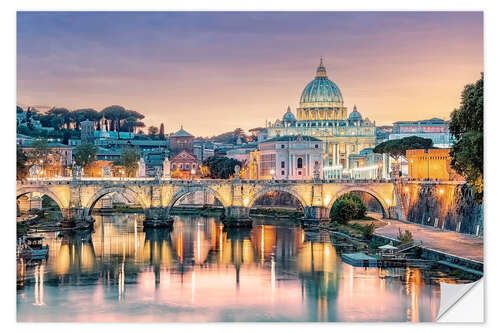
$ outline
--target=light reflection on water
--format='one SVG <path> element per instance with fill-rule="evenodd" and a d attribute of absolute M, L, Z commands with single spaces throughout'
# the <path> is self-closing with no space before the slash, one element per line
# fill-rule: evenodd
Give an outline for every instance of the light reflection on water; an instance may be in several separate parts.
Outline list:
<path fill-rule="evenodd" d="M 94 233 L 84 232 L 71 235 L 44 233 L 50 249 L 48 261 L 39 265 L 19 268 L 18 273 L 25 274 L 24 287 L 17 292 L 17 321 L 313 321 L 432 321 L 439 311 L 439 285 L 431 281 L 430 273 L 415 269 L 401 269 L 356 268 L 341 262 L 339 248 L 334 246 L 329 235 L 324 233 L 309 239 L 300 227 L 294 224 L 263 219 L 255 220 L 252 230 L 226 230 L 212 217 L 185 216 L 177 217 L 172 231 L 158 229 L 142 231 L 142 215 L 122 214 L 110 216 L 96 216 Z"/>

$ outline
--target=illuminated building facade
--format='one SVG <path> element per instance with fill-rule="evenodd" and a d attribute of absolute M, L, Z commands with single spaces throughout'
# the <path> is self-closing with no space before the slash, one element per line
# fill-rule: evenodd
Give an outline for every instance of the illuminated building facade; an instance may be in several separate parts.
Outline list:
<path fill-rule="evenodd" d="M 171 159 L 171 174 L 172 178 L 189 178 L 195 175 L 199 174 L 199 162 L 197 158 L 186 150 L 183 150 Z"/>
<path fill-rule="evenodd" d="M 315 167 L 317 170 L 319 178 L 322 178 L 323 168 L 323 142 L 315 137 L 296 135 L 298 136 L 277 136 L 263 142 L 259 143 L 257 152 L 259 156 L 258 161 L 254 158 L 249 161 L 254 164 L 250 170 L 256 170 L 257 179 L 273 179 L 282 180 L 286 179 L 295 180 L 309 180 L 314 178 Z M 256 154 L 250 154 L 251 157 Z"/>
<path fill-rule="evenodd" d="M 451 158 L 449 154 L 451 149 L 430 149 L 426 150 L 422 149 L 417 150 L 407 150 L 406 155 L 408 162 L 408 177 L 414 179 L 426 179 L 449 180 L 463 180 L 463 178 L 454 171 L 450 166 Z"/>
<path fill-rule="evenodd" d="M 349 155 L 356 154 L 366 148 L 373 148 L 376 144 L 376 128 L 375 123 L 362 116 L 355 106 L 349 115 L 340 90 L 336 84 L 328 78 L 325 66 L 321 60 L 316 72 L 315 78 L 303 90 L 299 103 L 296 117 L 289 107 L 281 120 L 277 120 L 273 123 L 266 123 L 265 133 L 269 139 L 278 136 L 300 135 L 317 138 L 323 142 L 323 161 L 325 178 L 341 178 L 343 170 L 353 167 L 349 164 Z"/>

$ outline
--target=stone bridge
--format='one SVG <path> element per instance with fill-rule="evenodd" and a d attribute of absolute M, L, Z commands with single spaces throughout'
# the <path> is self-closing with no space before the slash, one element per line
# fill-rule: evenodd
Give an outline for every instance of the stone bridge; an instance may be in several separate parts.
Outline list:
<path fill-rule="evenodd" d="M 307 223 L 320 223 L 329 220 L 329 212 L 336 199 L 343 194 L 354 191 L 367 192 L 379 202 L 385 217 L 401 218 L 402 210 L 398 187 L 391 181 L 343 180 L 280 181 L 274 180 L 167 180 L 148 178 L 122 179 L 81 179 L 58 179 L 28 180 L 17 183 L 16 199 L 28 193 L 38 193 L 49 196 L 59 205 L 65 225 L 77 228 L 89 228 L 93 221 L 91 217 L 92 209 L 99 199 L 110 193 L 118 192 L 134 197 L 142 207 L 146 217 L 144 223 L 145 227 L 158 227 L 171 225 L 170 211 L 176 202 L 189 193 L 200 191 L 207 191 L 213 194 L 224 207 L 226 220 L 236 226 L 250 222 L 249 211 L 257 199 L 271 191 L 287 192 L 299 200 L 304 210 L 303 220 Z"/>

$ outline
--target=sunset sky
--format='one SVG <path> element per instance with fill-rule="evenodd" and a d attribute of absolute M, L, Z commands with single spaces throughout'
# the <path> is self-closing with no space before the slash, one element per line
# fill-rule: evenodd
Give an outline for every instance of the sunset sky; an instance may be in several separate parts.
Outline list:
<path fill-rule="evenodd" d="M 241 127 L 247 129 L 264 125 L 265 121 L 281 118 L 289 104 L 295 113 L 302 89 L 312 80 L 322 55 L 330 79 L 339 86 L 350 113 L 355 103 L 362 115 L 376 121 L 378 126 L 400 120 L 415 120 L 436 117 L 448 119 L 451 111 L 458 106 L 460 93 L 464 85 L 478 79 L 483 68 L 483 16 L 481 12 L 391 13 L 375 12 L 199 13 L 195 12 L 179 13 L 142 12 L 102 13 L 64 12 L 50 13 L 20 12 L 17 18 L 17 103 L 22 106 L 63 106 L 71 109 L 89 107 L 99 110 L 108 105 L 118 104 L 146 115 L 145 124 L 159 126 L 163 121 L 167 132 L 176 131 L 182 123 L 185 129 L 197 136 L 209 136 Z"/>

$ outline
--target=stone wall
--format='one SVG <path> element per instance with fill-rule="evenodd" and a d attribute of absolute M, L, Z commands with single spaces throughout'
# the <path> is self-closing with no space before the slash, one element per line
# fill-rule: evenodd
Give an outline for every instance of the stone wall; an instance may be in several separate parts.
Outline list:
<path fill-rule="evenodd" d="M 465 184 L 453 184 L 412 183 L 405 185 L 400 185 L 399 191 L 401 192 L 403 208 L 406 216 L 406 220 L 416 223 L 433 226 L 437 228 L 449 230 L 481 236 L 483 235 L 483 207 L 474 202 L 471 188 Z"/>

